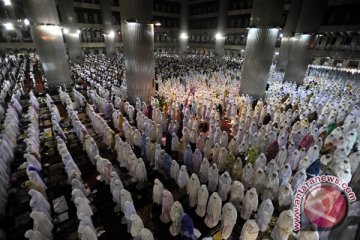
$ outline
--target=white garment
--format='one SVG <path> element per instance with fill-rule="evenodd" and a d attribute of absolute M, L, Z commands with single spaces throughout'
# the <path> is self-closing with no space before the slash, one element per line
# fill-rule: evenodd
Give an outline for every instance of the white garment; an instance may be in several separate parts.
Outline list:
<path fill-rule="evenodd" d="M 293 196 L 293 191 L 290 184 L 288 183 L 286 184 L 281 186 L 279 190 L 278 198 L 279 206 L 281 207 L 285 207 L 290 206 L 291 202 L 292 204 Z"/>
<path fill-rule="evenodd" d="M 256 217 L 255 217 L 257 225 L 258 225 L 260 233 L 261 232 L 265 232 L 268 227 L 268 225 L 271 219 L 274 209 L 274 207 L 272 201 L 269 199 L 267 199 L 261 203 L 259 209 L 258 209 Z"/>
<path fill-rule="evenodd" d="M 207 227 L 211 228 L 215 227 L 218 223 L 220 219 L 221 215 L 222 203 L 221 199 L 217 193 L 218 192 L 215 192 L 210 196 L 209 201 L 207 208 L 207 212 L 206 217 L 204 221 L 207 226 Z"/>
<path fill-rule="evenodd" d="M 243 203 L 241 210 L 241 217 L 246 220 L 248 220 L 251 216 L 252 213 L 257 210 L 258 204 L 258 196 L 255 188 L 251 188 L 251 189 L 247 191 L 244 198 Z"/>
<path fill-rule="evenodd" d="M 256 240 L 258 236 L 259 230 L 259 229 L 255 221 L 256 220 L 247 220 L 243 226 L 242 229 L 241 234 L 239 240 Z"/>
<path fill-rule="evenodd" d="M 210 165 L 210 164 L 207 158 L 203 158 L 200 168 L 199 174 L 200 182 L 203 183 L 207 183 L 208 181 L 208 173 Z"/>
<path fill-rule="evenodd" d="M 236 180 L 232 182 L 230 190 L 230 198 L 229 202 L 233 204 L 236 208 L 238 208 L 244 197 L 244 188 L 243 184 L 239 181 Z"/>
<path fill-rule="evenodd" d="M 222 239 L 227 239 L 231 234 L 233 230 L 234 225 L 236 224 L 237 216 L 237 212 L 234 206 L 230 203 L 226 203 L 223 207 L 222 211 L 221 224 L 221 231 Z"/>
<path fill-rule="evenodd" d="M 136 214 L 132 214 L 130 217 L 131 227 L 131 234 L 134 239 L 138 239 L 139 236 L 141 231 L 144 227 L 143 223 L 140 217 Z"/>
<path fill-rule="evenodd" d="M 279 186 L 279 179 L 278 172 L 276 171 L 270 171 L 267 175 L 266 180 L 264 185 L 263 190 L 261 193 L 261 200 L 263 201 L 267 199 L 271 199 L 275 196 L 277 195 Z"/>
<path fill-rule="evenodd" d="M 154 240 L 153 234 L 152 233 L 149 229 L 145 228 L 143 228 L 140 233 L 141 239 L 142 240 Z"/>
<path fill-rule="evenodd" d="M 215 192 L 217 188 L 219 176 L 219 171 L 215 162 L 209 169 L 208 172 L 208 190 L 211 192 Z"/>
<path fill-rule="evenodd" d="M 189 180 L 189 176 L 185 165 L 182 165 L 179 171 L 179 173 L 177 179 L 177 183 L 178 187 L 182 189 L 182 188 L 186 187 L 187 184 Z"/>
<path fill-rule="evenodd" d="M 24 237 L 30 240 L 46 240 L 49 238 L 46 238 L 46 237 L 42 235 L 42 233 L 36 230 L 27 230 L 25 233 Z"/>
<path fill-rule="evenodd" d="M 170 177 L 175 181 L 177 181 L 177 179 L 179 172 L 180 168 L 179 165 L 176 160 L 172 160 L 172 163 L 170 169 Z"/>
<path fill-rule="evenodd" d="M 160 220 L 165 223 L 168 223 L 170 220 L 170 212 L 171 206 L 172 206 L 174 202 L 172 194 L 168 190 L 164 190 L 162 194 L 162 212 L 160 216 Z"/>
<path fill-rule="evenodd" d="M 228 193 L 230 192 L 231 184 L 232 181 L 230 176 L 228 172 L 226 171 L 220 176 L 219 183 L 219 187 L 218 192 L 220 197 L 222 201 L 226 201 L 228 197 Z"/>
<path fill-rule="evenodd" d="M 181 227 L 181 220 L 184 214 L 184 211 L 182 206 L 180 202 L 179 201 L 175 201 L 172 205 L 170 211 L 170 218 L 172 222 L 172 224 L 169 229 L 172 236 L 176 236 L 180 233 Z"/>
<path fill-rule="evenodd" d="M 200 188 L 200 181 L 197 176 L 197 175 L 193 173 L 190 178 L 190 179 L 187 184 L 187 193 L 189 196 L 189 203 L 190 207 L 194 207 L 196 205 L 197 197 L 198 192 Z"/>
<path fill-rule="evenodd" d="M 47 239 L 52 239 L 52 233 L 53 225 L 50 220 L 44 213 L 36 211 L 32 211 L 30 215 L 30 216 L 33 220 L 33 230 L 38 231 Z"/>
<path fill-rule="evenodd" d="M 125 189 L 122 189 L 120 192 L 120 208 L 121 212 L 124 212 L 125 203 L 126 201 L 133 202 L 131 193 Z"/>
<path fill-rule="evenodd" d="M 281 212 L 281 213 L 279 217 L 271 234 L 271 238 L 273 239 L 280 240 L 287 240 L 290 234 L 292 233 L 293 229 L 293 221 L 294 215 L 292 210 L 288 210 Z"/>
<path fill-rule="evenodd" d="M 159 179 L 155 179 L 154 181 L 153 192 L 153 202 L 159 205 L 161 205 L 162 201 L 162 193 L 164 189 L 163 185 Z"/>
<path fill-rule="evenodd" d="M 201 185 L 201 186 L 197 194 L 197 203 L 196 214 L 201 217 L 204 217 L 206 213 L 207 205 L 209 194 L 208 190 L 206 186 L 207 185 Z"/>

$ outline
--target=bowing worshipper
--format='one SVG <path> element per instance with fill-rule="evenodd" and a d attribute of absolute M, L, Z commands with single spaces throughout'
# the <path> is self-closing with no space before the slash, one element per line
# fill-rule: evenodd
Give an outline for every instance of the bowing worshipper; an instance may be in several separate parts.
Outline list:
<path fill-rule="evenodd" d="M 294 215 L 292 210 L 288 210 L 281 212 L 281 213 L 276 223 L 274 228 L 271 233 L 271 238 L 276 239 L 283 240 L 287 240 L 289 237 L 293 230 L 293 221 Z"/>
<path fill-rule="evenodd" d="M 115 206 L 114 210 L 117 214 L 120 211 L 124 213 L 125 203 L 126 201 L 133 202 L 132 196 L 130 192 L 125 189 L 121 189 L 120 194 L 120 202 L 119 204 Z"/>
<path fill-rule="evenodd" d="M 222 209 L 221 222 L 221 233 L 222 239 L 228 239 L 230 236 L 236 223 L 237 217 L 237 212 L 234 206 L 230 203 L 226 203 L 223 207 Z"/>
<path fill-rule="evenodd" d="M 36 211 L 32 211 L 30 215 L 30 219 L 31 217 L 33 221 L 33 230 L 36 231 L 40 232 L 42 236 L 44 236 L 45 239 L 52 239 L 52 231 L 54 226 L 53 225 L 51 222 L 51 220 L 42 212 Z"/>
<path fill-rule="evenodd" d="M 82 191 L 85 196 L 89 196 L 90 192 L 90 190 L 85 187 L 81 180 L 81 177 L 80 180 L 76 178 L 75 178 L 71 180 L 72 189 L 78 189 Z"/>
<path fill-rule="evenodd" d="M 195 207 L 196 205 L 198 192 L 200 188 L 200 181 L 196 174 L 193 173 L 190 178 L 190 179 L 187 184 L 187 193 L 189 196 L 189 206 L 191 207 Z"/>
<path fill-rule="evenodd" d="M 33 181 L 41 185 L 42 188 L 46 190 L 47 188 L 41 177 L 39 175 L 38 171 L 33 166 L 29 164 L 26 170 L 27 175 L 30 181 Z"/>
<path fill-rule="evenodd" d="M 172 236 L 176 236 L 180 233 L 181 229 L 181 221 L 184 214 L 184 211 L 182 206 L 180 202 L 179 201 L 175 201 L 172 205 L 170 211 L 170 218 L 172 222 L 172 224 L 169 229 Z"/>
<path fill-rule="evenodd" d="M 93 214 L 91 207 L 89 204 L 89 200 L 87 198 L 77 197 L 74 201 L 77 211 L 77 215 L 79 219 L 80 214 L 84 214 L 84 215 L 89 217 L 90 219 Z"/>
<path fill-rule="evenodd" d="M 211 192 L 215 192 L 217 188 L 218 184 L 219 175 L 219 171 L 215 162 L 209 169 L 208 172 L 208 190 Z"/>
<path fill-rule="evenodd" d="M 179 171 L 177 179 L 177 184 L 180 189 L 182 189 L 186 187 L 189 181 L 189 176 L 185 165 L 182 165 Z"/>
<path fill-rule="evenodd" d="M 197 205 L 196 210 L 195 210 L 197 215 L 201 217 L 204 217 L 206 213 L 207 206 L 209 195 L 208 189 L 207 189 L 206 185 L 202 184 L 197 194 Z"/>
<path fill-rule="evenodd" d="M 96 240 L 98 239 L 96 233 L 97 232 L 95 232 L 88 226 L 79 226 L 78 229 L 78 235 L 80 240 Z"/>
<path fill-rule="evenodd" d="M 130 217 L 131 225 L 131 231 L 130 231 L 132 236 L 134 240 L 140 239 L 140 235 L 141 231 L 144 227 L 143 223 L 140 217 L 136 214 L 132 214 Z"/>
<path fill-rule="evenodd" d="M 246 193 L 244 198 L 243 203 L 241 210 L 241 217 L 245 220 L 249 220 L 252 214 L 252 213 L 256 211 L 258 207 L 258 195 L 255 188 L 250 188 Z"/>
<path fill-rule="evenodd" d="M 160 220 L 164 223 L 169 223 L 170 221 L 170 212 L 171 206 L 172 206 L 174 202 L 172 194 L 168 190 L 164 190 L 162 194 L 162 211 L 160 216 Z"/>
<path fill-rule="evenodd" d="M 262 232 L 266 231 L 267 229 L 274 211 L 274 207 L 272 201 L 269 199 L 267 199 L 261 203 L 256 215 L 255 219 L 257 224 L 259 228 L 259 231 Z"/>
<path fill-rule="evenodd" d="M 24 185 L 28 188 L 31 189 L 32 189 L 40 193 L 44 196 L 45 199 L 47 199 L 47 195 L 45 190 L 42 186 L 42 185 L 35 181 L 27 180 Z"/>
<path fill-rule="evenodd" d="M 218 193 L 222 201 L 226 201 L 231 188 L 231 183 L 232 181 L 230 176 L 228 172 L 226 171 L 220 176 L 219 183 Z"/>
<path fill-rule="evenodd" d="M 110 184 L 110 190 L 112 194 L 112 199 L 115 204 L 120 204 L 120 194 L 122 189 L 124 189 L 124 187 L 120 179 L 113 178 L 111 179 L 115 179 L 111 181 L 114 181 L 113 184 Z"/>
<path fill-rule="evenodd" d="M 259 229 L 255 221 L 256 220 L 250 220 L 250 219 L 246 221 L 242 228 L 241 234 L 239 240 L 256 240 L 258 236 L 259 232 Z"/>
<path fill-rule="evenodd" d="M 133 214 L 137 214 L 136 210 L 133 203 L 129 201 L 125 201 L 124 208 L 124 217 L 126 221 L 127 227 L 128 234 L 129 233 L 131 233 L 131 225 L 130 216 Z"/>
<path fill-rule="evenodd" d="M 31 197 L 30 202 L 29 204 L 32 209 L 32 211 L 36 211 L 44 213 L 50 220 L 51 218 L 51 212 L 50 205 L 46 198 L 40 193 L 35 190 L 31 189 L 28 193 Z"/>
<path fill-rule="evenodd" d="M 164 190 L 164 189 L 163 185 L 159 179 L 155 179 L 154 181 L 153 192 L 153 203 L 157 203 L 155 204 L 160 205 L 162 204 L 162 194 Z"/>
<path fill-rule="evenodd" d="M 42 234 L 40 231 L 34 230 L 27 230 L 24 235 L 25 238 L 31 240 L 46 240 L 49 238 L 47 238 L 43 235 Z"/>
<path fill-rule="evenodd" d="M 214 192 L 210 197 L 208 202 L 206 216 L 204 221 L 207 227 L 211 228 L 215 227 L 218 223 L 221 217 L 222 202 L 221 199 L 217 193 L 218 192 Z"/>

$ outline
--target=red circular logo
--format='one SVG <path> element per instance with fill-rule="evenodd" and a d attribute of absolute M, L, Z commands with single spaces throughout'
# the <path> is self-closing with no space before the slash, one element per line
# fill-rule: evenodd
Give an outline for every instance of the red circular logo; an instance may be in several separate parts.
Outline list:
<path fill-rule="evenodd" d="M 335 186 L 327 185 L 322 184 L 311 189 L 305 199 L 303 207 L 304 208 L 304 212 L 309 221 L 314 224 L 320 229 L 326 229 L 335 227 L 342 222 L 346 216 L 348 211 L 348 202 L 346 197 L 344 193 Z"/>

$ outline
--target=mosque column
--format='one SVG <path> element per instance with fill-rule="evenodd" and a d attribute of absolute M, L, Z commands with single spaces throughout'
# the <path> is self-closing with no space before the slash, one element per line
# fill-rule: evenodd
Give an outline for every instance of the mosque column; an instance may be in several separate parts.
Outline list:
<path fill-rule="evenodd" d="M 134 104 L 137 97 L 139 97 L 142 101 L 149 102 L 151 97 L 155 92 L 155 75 L 154 52 L 154 25 L 152 22 L 152 12 L 153 0 L 120 0 L 121 18 L 121 24 L 123 36 L 123 45 L 126 70 L 126 77 L 129 101 Z"/>
<path fill-rule="evenodd" d="M 52 90 L 64 84 L 70 84 L 72 83 L 70 71 L 66 54 L 65 46 L 61 29 L 59 25 L 60 24 L 55 2 L 55 0 L 26 0 L 24 3 L 24 10 L 30 22 L 32 35 L 35 45 L 41 61 L 43 70 L 47 80 L 48 87 Z"/>
<path fill-rule="evenodd" d="M 288 63 L 288 58 L 293 39 L 301 9 L 303 0 L 292 0 L 290 4 L 290 8 L 288 14 L 287 13 L 287 18 L 285 26 L 282 32 L 282 37 L 281 42 L 278 59 L 276 65 L 276 70 L 283 71 L 285 71 L 286 67 Z"/>
<path fill-rule="evenodd" d="M 82 58 L 82 54 L 80 36 L 80 29 L 75 29 L 77 28 L 73 26 L 78 22 L 76 20 L 77 18 L 75 14 L 73 0 L 62 0 L 58 2 L 59 4 L 60 16 L 61 14 L 63 24 L 62 26 L 64 27 L 63 31 L 67 46 L 69 55 L 72 58 Z"/>
<path fill-rule="evenodd" d="M 228 0 L 219 0 L 219 14 L 217 22 L 217 31 L 215 35 L 215 53 L 216 55 L 221 57 L 224 55 L 225 37 L 225 33 L 226 21 L 228 4 Z"/>
<path fill-rule="evenodd" d="M 183 0 L 181 1 L 180 22 L 180 29 L 179 42 L 179 46 L 180 54 L 182 54 L 186 52 L 187 51 L 189 34 L 188 32 L 189 12 L 189 0 Z"/>
<path fill-rule="evenodd" d="M 275 49 L 276 40 L 279 32 L 278 28 L 281 23 L 281 17 L 283 9 L 283 1 L 279 0 L 254 0 L 251 16 L 250 27 L 248 34 L 243 68 L 241 74 L 240 94 L 249 94 L 255 98 L 260 98 L 264 97 L 268 77 Z"/>
<path fill-rule="evenodd" d="M 311 0 L 303 0 L 303 2 L 296 28 L 296 33 L 292 42 L 288 59 L 288 64 L 285 71 L 284 80 L 293 82 L 299 85 L 303 83 L 306 72 L 311 59 L 309 52 L 309 46 L 311 42 L 315 40 L 316 34 L 319 30 L 322 20 L 325 8 L 326 8 L 326 0 L 319 0 L 315 1 Z"/>
<path fill-rule="evenodd" d="M 102 19 L 105 31 L 104 35 L 105 41 L 106 54 L 108 55 L 112 55 L 116 53 L 115 42 L 115 33 L 113 25 L 112 10 L 112 0 L 100 0 Z"/>

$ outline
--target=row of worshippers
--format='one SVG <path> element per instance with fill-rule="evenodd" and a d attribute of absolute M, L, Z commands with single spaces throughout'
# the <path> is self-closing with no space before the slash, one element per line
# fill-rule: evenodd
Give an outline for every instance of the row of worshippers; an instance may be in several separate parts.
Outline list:
<path fill-rule="evenodd" d="M 22 107 L 14 96 L 11 103 L 9 103 L 6 110 L 4 122 L 3 121 L 4 128 L 1 132 L 0 145 L 1 156 L 0 161 L 0 215 L 5 215 L 5 207 L 7 203 L 8 190 L 10 186 L 11 163 L 14 161 L 14 152 L 17 145 L 17 138 L 19 135 L 19 126 Z"/>
<path fill-rule="evenodd" d="M 113 196 L 113 200 L 116 205 L 114 212 L 119 212 L 120 211 L 124 213 L 126 221 L 128 227 L 128 231 L 134 238 L 139 237 L 145 240 L 149 240 L 153 239 L 152 233 L 148 229 L 144 228 L 141 218 L 136 214 L 136 211 L 132 200 L 131 193 L 124 189 L 123 185 L 120 178 L 113 167 L 111 163 L 108 159 L 103 158 L 98 155 L 98 149 L 95 142 L 92 138 L 87 132 L 83 132 L 84 135 L 78 135 L 79 139 L 82 143 L 86 152 L 88 153 L 91 162 L 96 166 L 97 170 L 100 174 L 100 181 L 104 181 L 106 185 L 110 185 L 110 190 Z M 79 120 L 70 97 L 68 94 L 60 90 L 61 99 L 66 105 L 67 110 L 72 119 L 72 123 L 76 133 L 80 131 L 76 129 L 78 128 L 83 129 L 81 122 L 78 124 L 74 123 Z M 93 141 L 93 145 L 96 149 L 97 153 L 92 160 L 90 157 L 93 152 L 89 147 L 88 144 L 89 141 Z"/>
<path fill-rule="evenodd" d="M 46 191 L 47 187 L 41 174 L 42 168 L 40 146 L 40 141 L 39 134 L 40 136 L 38 117 L 39 103 L 32 91 L 28 94 L 30 98 L 28 110 L 25 119 L 29 122 L 28 127 L 25 132 L 26 134 L 24 141 L 26 145 L 26 152 L 23 156 L 26 162 L 22 165 L 26 167 L 26 172 L 29 180 L 24 183 L 30 189 L 28 193 L 31 196 L 29 204 L 32 210 L 30 217 L 33 221 L 33 228 L 26 231 L 24 237 L 31 240 L 40 239 L 52 239 L 52 232 L 53 228 L 50 203 L 48 201 Z"/>
<path fill-rule="evenodd" d="M 93 214 L 88 198 L 90 191 L 86 186 L 83 181 L 81 176 L 81 172 L 71 155 L 67 148 L 66 144 L 60 134 L 56 134 L 55 131 L 57 143 L 57 148 L 65 167 L 65 171 L 68 177 L 68 182 L 72 187 L 72 200 L 74 203 L 77 210 L 77 215 L 79 222 L 78 230 L 79 238 L 83 240 L 88 239 L 97 240 L 97 233 L 93 224 L 91 217 Z M 74 110 L 73 104 L 68 94 L 59 89 L 60 95 L 60 99 L 62 103 L 69 107 L 67 109 L 68 113 L 71 123 L 75 125 L 77 120 L 74 116 L 78 114 Z M 84 130 L 84 126 L 82 129 L 80 126 L 80 130 Z M 79 131 L 74 131 L 78 134 L 79 134 Z"/>

